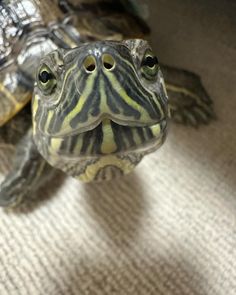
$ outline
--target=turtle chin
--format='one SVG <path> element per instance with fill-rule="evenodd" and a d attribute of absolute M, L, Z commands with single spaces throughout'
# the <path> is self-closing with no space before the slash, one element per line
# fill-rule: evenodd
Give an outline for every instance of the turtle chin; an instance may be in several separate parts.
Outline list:
<path fill-rule="evenodd" d="M 88 182 L 94 180 L 106 180 L 131 172 L 138 163 L 140 162 L 144 155 L 152 152 L 159 148 L 163 143 L 166 137 L 168 123 L 168 119 L 164 119 L 157 123 L 149 126 L 132 126 L 119 124 L 109 119 L 104 119 L 96 126 L 91 126 L 91 129 L 81 133 L 75 133 L 58 136 L 58 133 L 56 136 L 45 134 L 38 130 L 34 134 L 34 139 L 40 153 L 51 165 L 83 181 Z"/>

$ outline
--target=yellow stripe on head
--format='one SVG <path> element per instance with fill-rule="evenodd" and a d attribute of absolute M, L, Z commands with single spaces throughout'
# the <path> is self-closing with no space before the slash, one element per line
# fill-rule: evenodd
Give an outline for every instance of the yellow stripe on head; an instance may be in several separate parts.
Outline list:
<path fill-rule="evenodd" d="M 87 79 L 85 88 L 83 92 L 80 96 L 76 105 L 72 111 L 66 116 L 61 128 L 62 129 L 67 129 L 70 121 L 79 113 L 81 112 L 86 101 L 88 97 L 92 92 L 93 90 L 93 86 L 96 75 L 89 75 L 88 80 Z"/>

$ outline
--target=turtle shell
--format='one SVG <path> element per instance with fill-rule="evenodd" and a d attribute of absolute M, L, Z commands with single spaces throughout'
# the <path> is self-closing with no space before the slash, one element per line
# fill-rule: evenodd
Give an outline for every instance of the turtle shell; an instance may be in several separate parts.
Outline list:
<path fill-rule="evenodd" d="M 53 50 L 59 47 L 68 48 L 76 47 L 81 42 L 85 42 L 93 40 L 106 39 L 119 40 L 125 38 L 132 38 L 141 37 L 149 31 L 147 26 L 143 20 L 130 12 L 129 1 L 110 1 L 112 0 L 100 1 L 53 0 L 47 1 L 25 0 L 4 0 L 0 2 L 0 126 L 2 126 L 25 106 L 31 99 L 34 82 L 36 66 L 44 55 Z"/>

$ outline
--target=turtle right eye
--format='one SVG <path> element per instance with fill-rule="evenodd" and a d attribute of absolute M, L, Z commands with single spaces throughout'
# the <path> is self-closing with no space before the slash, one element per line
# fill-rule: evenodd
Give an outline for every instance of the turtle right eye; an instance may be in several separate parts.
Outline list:
<path fill-rule="evenodd" d="M 47 65 L 43 65 L 40 69 L 38 73 L 38 88 L 39 86 L 40 90 L 44 92 L 44 94 L 49 94 L 53 93 L 56 87 L 57 83 L 55 75 L 52 72 Z"/>
<path fill-rule="evenodd" d="M 142 65 L 143 66 L 148 66 L 150 68 L 154 68 L 156 64 L 157 65 L 158 64 L 158 60 L 156 56 L 148 56 L 143 60 Z"/>
<path fill-rule="evenodd" d="M 149 80 L 153 80 L 156 79 L 158 73 L 159 67 L 159 65 L 157 57 L 149 50 L 147 50 L 141 63 L 141 70 L 142 74 L 145 78 Z"/>

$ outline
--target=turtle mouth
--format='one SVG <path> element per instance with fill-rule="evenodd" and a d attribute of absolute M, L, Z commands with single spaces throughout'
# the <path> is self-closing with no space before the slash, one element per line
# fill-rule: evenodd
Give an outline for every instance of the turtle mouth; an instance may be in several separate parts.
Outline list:
<path fill-rule="evenodd" d="M 71 135 L 64 136 L 60 138 L 51 138 L 51 142 L 50 149 L 52 153 L 55 152 L 59 155 L 64 157 L 73 159 L 76 158 L 91 158 L 99 156 L 104 156 L 112 154 L 125 154 L 134 151 L 143 152 L 156 149 L 162 144 L 166 136 L 167 126 L 167 119 L 163 119 L 158 123 L 147 126 L 131 126 L 126 122 L 118 122 L 105 117 L 104 119 L 88 130 L 84 132 Z M 57 151 L 53 150 L 53 145 L 56 141 Z M 57 144 L 59 140 L 61 144 Z"/>

